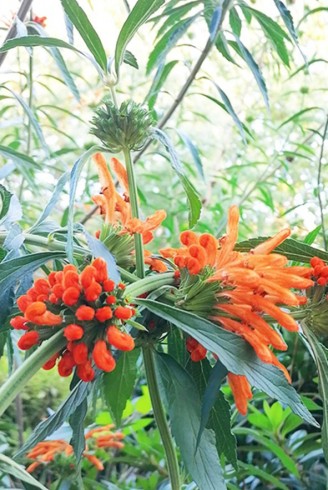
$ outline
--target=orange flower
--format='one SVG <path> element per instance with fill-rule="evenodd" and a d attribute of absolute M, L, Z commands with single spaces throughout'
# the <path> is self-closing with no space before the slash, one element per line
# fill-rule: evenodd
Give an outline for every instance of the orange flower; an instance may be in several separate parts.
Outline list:
<path fill-rule="evenodd" d="M 209 306 L 209 318 L 224 328 L 241 336 L 252 346 L 257 355 L 263 362 L 273 364 L 283 371 L 287 379 L 290 380 L 288 372 L 271 351 L 270 346 L 280 350 L 286 350 L 287 346 L 278 332 L 271 327 L 262 314 L 269 316 L 287 330 L 298 331 L 298 324 L 288 312 L 281 309 L 281 306 L 298 306 L 304 303 L 304 298 L 290 289 L 306 289 L 314 285 L 311 279 L 313 269 L 306 267 L 288 267 L 286 256 L 271 252 L 290 235 L 290 230 L 285 229 L 247 253 L 234 251 L 238 235 L 238 227 L 239 215 L 237 207 L 233 206 L 229 209 L 227 228 L 227 234 L 218 240 L 210 234 L 199 235 L 189 230 L 182 232 L 180 236 L 182 247 L 175 249 L 164 249 L 159 252 L 163 257 L 172 259 L 178 268 L 186 270 L 190 277 L 202 273 L 208 283 L 217 283 L 219 287 L 218 291 Z M 228 378 L 236 400 L 236 404 L 241 413 L 246 413 L 247 401 L 252 395 L 246 378 L 230 374 Z M 187 347 L 193 361 L 201 360 L 207 354 L 198 348 L 198 343 L 193 339 L 187 341 Z M 311 263 L 312 267 L 318 267 L 316 273 L 328 278 L 328 269 L 322 261 L 314 259 Z M 182 275 L 182 289 L 184 279 Z"/>
<path fill-rule="evenodd" d="M 106 342 L 103 340 L 98 340 L 95 344 L 93 351 L 93 358 L 97 367 L 102 370 L 106 372 L 110 372 L 114 370 L 116 365 L 116 362 L 107 346 Z"/>
<path fill-rule="evenodd" d="M 113 325 L 108 327 L 107 332 L 107 339 L 110 345 L 111 345 L 119 350 L 125 351 L 129 351 L 133 350 L 135 345 L 134 342 L 133 338 L 128 334 L 121 331 L 116 327 Z"/>

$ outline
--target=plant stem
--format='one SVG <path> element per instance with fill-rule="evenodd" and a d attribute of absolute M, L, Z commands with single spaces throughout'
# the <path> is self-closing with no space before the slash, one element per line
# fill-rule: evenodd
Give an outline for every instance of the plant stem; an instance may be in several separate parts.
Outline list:
<path fill-rule="evenodd" d="M 327 250 L 327 240 L 324 220 L 323 205 L 321 197 L 321 179 L 322 161 L 324 153 L 324 151 L 325 141 L 328 129 L 328 115 L 327 115 L 325 124 L 322 136 L 322 141 L 320 151 L 318 166 L 317 184 L 318 200 L 320 212 L 321 222 L 321 227 L 324 246 L 325 250 Z"/>
<path fill-rule="evenodd" d="M 166 285 L 172 285 L 174 282 L 174 272 L 168 272 L 146 277 L 131 284 L 126 287 L 126 295 L 136 297 L 143 293 L 152 291 Z"/>
<path fill-rule="evenodd" d="M 133 165 L 131 157 L 130 150 L 126 148 L 123 150 L 128 178 L 129 193 L 132 215 L 133 218 L 139 218 L 139 214 L 137 192 L 137 188 L 134 171 Z M 142 239 L 142 235 L 136 232 L 134 235 L 135 248 L 136 262 L 136 272 L 139 277 L 142 278 L 145 276 L 144 269 L 144 256 Z"/>
<path fill-rule="evenodd" d="M 23 362 L 20 366 L 0 388 L 0 417 L 19 393 L 20 393 L 31 378 L 43 365 L 53 355 L 65 346 L 66 340 L 63 336 L 62 329 L 56 333 L 48 340 L 44 342 L 41 346 L 36 349 L 34 353 Z"/>
<path fill-rule="evenodd" d="M 179 467 L 173 442 L 167 422 L 160 396 L 158 384 L 156 376 L 154 358 L 152 346 L 148 345 L 144 345 L 142 348 L 147 381 L 155 420 L 160 433 L 161 438 L 164 448 L 168 467 L 168 471 L 171 484 L 171 490 L 180 490 Z"/>

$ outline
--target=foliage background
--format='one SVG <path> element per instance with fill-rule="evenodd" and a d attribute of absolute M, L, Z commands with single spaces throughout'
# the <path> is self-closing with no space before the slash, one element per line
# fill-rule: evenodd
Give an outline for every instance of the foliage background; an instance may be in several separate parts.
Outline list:
<path fill-rule="evenodd" d="M 224 231 L 226 211 L 232 203 L 238 204 L 242 212 L 240 239 L 246 236 L 268 235 L 288 224 L 298 238 L 305 238 L 321 224 L 315 239 L 318 246 L 325 246 L 323 212 L 328 199 L 325 170 L 327 162 L 322 136 L 327 120 L 327 62 L 326 55 L 328 10 L 324 1 L 307 1 L 287 2 L 298 30 L 300 47 L 309 64 L 305 67 L 303 55 L 290 42 L 286 42 L 291 67 L 284 66 L 253 17 L 250 27 L 243 17 L 241 38 L 258 63 L 266 82 L 271 108 L 266 108 L 254 78 L 241 59 L 234 54 L 234 60 L 239 66 L 228 62 L 214 48 L 184 100 L 166 126 L 189 176 L 198 189 L 203 200 L 202 220 L 195 230 L 220 233 Z M 27 52 L 21 48 L 8 53 L 0 74 L 0 144 L 29 156 L 31 160 L 14 158 L 14 164 L 0 151 L 0 177 L 9 189 L 20 197 L 23 207 L 22 227 L 26 229 L 33 224 L 48 200 L 58 179 L 95 140 L 89 133 L 89 123 L 94 108 L 107 93 L 90 63 L 67 50 L 61 52 L 80 94 L 80 101 L 73 96 L 50 54 L 42 48 L 35 48 L 32 66 Z M 276 475 L 287 488 L 324 488 L 326 470 L 322 462 L 318 434 L 308 433 L 306 428 L 290 422 L 293 431 L 283 430 L 288 415 L 276 403 L 268 409 L 259 393 L 247 420 L 241 420 L 234 414 L 242 464 L 238 477 L 232 476 L 231 485 L 244 485 L 240 488 L 276 488 L 277 482 L 268 483 L 269 475 Z M 180 185 L 169 164 L 155 144 L 139 160 L 137 171 L 142 209 L 148 214 L 159 207 L 167 210 L 168 217 L 154 244 L 155 249 L 169 238 L 174 244 L 180 230 L 188 227 L 185 198 Z M 154 115 L 159 121 L 188 75 L 208 36 L 205 20 L 200 15 L 167 55 L 166 62 L 176 62 L 157 98 Z M 140 102 L 147 98 L 155 72 L 145 75 L 149 55 L 155 43 L 162 22 L 144 25 L 129 45 L 129 49 L 138 59 L 139 71 L 125 64 L 118 93 L 121 100 L 129 96 Z M 80 1 L 99 34 L 108 54 L 113 52 L 119 30 L 127 13 L 126 1 L 111 3 L 104 0 Z M 318 401 L 316 379 L 309 356 L 303 347 L 290 335 L 290 349 L 283 357 L 284 362 L 293 366 L 295 386 L 313 402 Z M 59 2 L 34 0 L 33 14 L 47 17 L 46 33 L 51 36 L 66 39 L 65 19 Z M 76 221 L 85 220 L 93 206 L 90 196 L 99 190 L 96 173 L 90 162 L 77 189 Z M 252 135 L 245 144 L 234 121 L 214 100 L 221 102 L 215 83 L 227 94 L 239 119 L 246 124 Z M 65 190 L 52 217 L 64 226 L 67 218 L 68 194 Z M 283 25 L 273 2 L 252 1 L 252 5 Z M 20 102 L 19 96 L 27 103 L 42 131 L 46 145 L 41 140 Z M 19 2 L 0 6 L 0 18 L 10 17 Z M 100 218 L 93 214 L 87 222 L 91 231 L 99 228 Z M 145 435 L 136 431 L 131 441 L 131 448 L 135 447 Z M 50 404 L 53 409 L 59 402 L 45 397 L 43 415 Z M 254 466 L 263 467 L 266 475 L 254 475 Z M 86 49 L 75 31 L 75 46 Z M 27 433 L 33 423 L 32 414 L 28 414 Z M 200 2 L 195 2 L 194 12 L 198 13 Z M 146 451 L 137 456 L 141 458 L 150 456 Z M 155 457 L 161 462 L 160 448 Z M 4 26 L 0 41 L 4 39 L 6 31 Z M 319 9 L 305 18 L 305 13 Z M 269 445 L 272 438 L 277 448 Z"/>

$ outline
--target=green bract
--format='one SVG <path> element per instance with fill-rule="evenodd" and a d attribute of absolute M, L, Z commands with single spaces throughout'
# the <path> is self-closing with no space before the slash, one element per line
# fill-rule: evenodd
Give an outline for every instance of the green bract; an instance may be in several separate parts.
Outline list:
<path fill-rule="evenodd" d="M 123 102 L 119 108 L 110 100 L 104 100 L 104 105 L 100 107 L 96 110 L 96 114 L 91 121 L 92 125 L 91 133 L 95 135 L 100 139 L 107 149 L 114 153 L 118 153 L 124 149 L 135 151 L 140 151 L 151 135 L 153 120 L 149 111 L 141 105 L 129 100 Z"/>

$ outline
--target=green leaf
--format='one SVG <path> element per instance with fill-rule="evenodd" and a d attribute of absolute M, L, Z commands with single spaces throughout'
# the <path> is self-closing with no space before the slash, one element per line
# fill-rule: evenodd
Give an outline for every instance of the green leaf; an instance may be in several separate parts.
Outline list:
<path fill-rule="evenodd" d="M 328 252 L 318 249 L 307 244 L 294 239 L 287 239 L 273 251 L 280 253 L 286 256 L 290 260 L 305 263 L 310 263 L 311 258 L 315 256 L 320 258 L 325 261 L 328 261 Z M 243 252 L 247 252 L 254 248 L 261 243 L 268 239 L 268 237 L 260 237 L 240 242 L 235 245 L 235 250 Z"/>
<path fill-rule="evenodd" d="M 303 405 L 299 396 L 293 387 L 289 384 L 280 370 L 274 366 L 261 362 L 250 345 L 239 336 L 227 331 L 215 324 L 194 314 L 157 301 L 140 299 L 135 299 L 136 303 L 144 306 L 150 311 L 170 322 L 197 340 L 207 349 L 211 352 L 215 353 L 230 372 L 247 376 L 250 383 L 290 408 L 307 422 L 317 427 L 318 424 L 310 413 Z"/>
<path fill-rule="evenodd" d="M 277 8 L 281 15 L 283 21 L 289 33 L 295 42 L 297 45 L 298 43 L 298 38 L 294 25 L 292 16 L 290 12 L 286 6 L 282 1 L 278 0 L 274 0 L 274 2 Z"/>
<path fill-rule="evenodd" d="M 224 91 L 215 83 L 213 82 L 215 86 L 219 93 L 225 108 L 229 115 L 230 115 L 237 126 L 239 130 L 242 137 L 244 143 L 246 143 L 246 136 L 244 130 L 244 126 L 237 115 L 228 97 Z"/>
<path fill-rule="evenodd" d="M 7 87 L 3 85 L 2 84 L 1 88 L 9 91 L 18 102 L 21 106 L 26 114 L 38 138 L 38 139 L 46 154 L 49 155 L 49 150 L 41 128 L 33 112 L 29 106 L 21 96 L 12 90 Z"/>
<path fill-rule="evenodd" d="M 88 408 L 88 402 L 86 397 L 69 417 L 69 423 L 72 429 L 72 437 L 70 443 L 73 448 L 77 463 L 79 466 L 82 456 L 83 452 L 85 449 L 84 423 Z"/>
<path fill-rule="evenodd" d="M 128 44 L 137 31 L 147 20 L 152 14 L 158 10 L 160 6 L 164 4 L 164 0 L 138 0 L 131 11 L 120 32 L 116 43 L 115 52 L 115 72 L 119 78 L 119 70 L 123 60 L 125 51 Z"/>
<path fill-rule="evenodd" d="M 311 107 L 303 109 L 294 114 L 286 120 L 277 128 L 278 130 L 280 129 L 287 124 L 291 122 L 297 122 L 303 114 L 315 110 L 321 110 L 323 109 L 317 106 L 313 106 L 315 107 Z"/>
<path fill-rule="evenodd" d="M 69 209 L 67 219 L 67 242 L 66 247 L 67 255 L 70 261 L 73 262 L 73 240 L 74 218 L 74 209 L 75 197 L 78 184 L 83 167 L 92 155 L 101 150 L 101 148 L 97 146 L 93 146 L 88 150 L 75 162 L 70 174 L 70 181 L 69 204 Z"/>
<path fill-rule="evenodd" d="M 275 48 L 278 55 L 284 64 L 289 67 L 289 57 L 284 40 L 289 40 L 289 36 L 287 34 L 279 25 L 279 24 L 262 12 L 244 5 L 240 6 L 244 10 L 248 9 L 251 13 L 257 20 L 266 36 L 272 43 Z"/>
<path fill-rule="evenodd" d="M 15 455 L 16 458 L 25 454 L 29 449 L 33 447 L 39 442 L 45 439 L 56 430 L 60 428 L 62 425 L 70 416 L 85 400 L 89 393 L 91 388 L 91 383 L 87 383 L 79 381 L 69 395 L 66 400 L 64 400 L 55 412 L 45 420 L 38 424 L 28 439 Z"/>
<path fill-rule="evenodd" d="M 200 421 L 201 407 L 200 399 L 193 381 L 189 375 L 173 358 L 166 354 L 156 354 L 156 365 L 166 402 L 170 419 L 172 431 L 175 439 L 180 449 L 182 458 L 187 469 L 198 486 L 200 490 L 224 490 L 226 488 L 215 445 L 215 439 L 213 431 L 205 429 L 198 448 L 197 447 L 197 438 Z"/>
<path fill-rule="evenodd" d="M 285 484 L 281 482 L 281 480 L 272 475 L 267 471 L 261 469 L 251 464 L 247 464 L 241 461 L 239 461 L 239 466 L 241 470 L 242 472 L 242 470 L 248 475 L 252 477 L 256 476 L 257 477 L 263 481 L 263 480 L 269 482 L 270 484 L 274 486 L 270 488 L 274 488 L 276 490 L 280 489 L 281 490 L 289 490 L 289 489 Z"/>
<path fill-rule="evenodd" d="M 48 47 L 60 47 L 72 50 L 85 57 L 90 61 L 91 61 L 97 70 L 100 76 L 102 76 L 103 72 L 101 68 L 94 58 L 71 45 L 61 39 L 49 37 L 44 37 L 37 35 L 30 35 L 28 36 L 11 39 L 5 42 L 0 48 L 0 53 L 5 52 L 17 47 L 35 47 L 39 46 Z"/>
<path fill-rule="evenodd" d="M 302 321 L 302 327 L 306 338 L 310 345 L 312 351 L 312 355 L 317 366 L 319 378 L 319 390 L 323 405 L 323 421 L 321 433 L 322 435 L 322 446 L 326 462 L 328 463 L 328 349 L 319 341 L 306 323 Z"/>
<path fill-rule="evenodd" d="M 235 7 L 232 7 L 229 12 L 229 22 L 232 30 L 234 34 L 240 37 L 242 25 L 241 20 L 237 11 Z"/>
<path fill-rule="evenodd" d="M 323 225 L 318 225 L 318 226 L 308 233 L 304 239 L 304 243 L 309 244 L 307 245 L 312 245 L 316 238 L 319 234 L 321 230 L 322 226 Z"/>
<path fill-rule="evenodd" d="M 150 54 L 147 64 L 146 73 L 149 75 L 152 70 L 159 65 L 164 61 L 169 51 L 175 46 L 178 41 L 184 34 L 190 26 L 198 16 L 198 14 L 189 18 L 181 20 L 174 25 L 170 30 L 166 32 L 163 36 L 158 42 Z"/>
<path fill-rule="evenodd" d="M 61 0 L 61 3 L 68 17 L 79 33 L 92 54 L 99 65 L 106 74 L 107 70 L 107 57 L 104 48 L 100 39 L 92 24 L 90 22 L 84 11 L 79 5 L 76 0 Z"/>
<path fill-rule="evenodd" d="M 35 160 L 28 156 L 15 150 L 8 146 L 0 145 L 0 154 L 9 159 L 15 161 L 15 167 L 18 166 L 19 170 L 24 176 L 31 186 L 35 185 L 34 179 L 32 178 L 30 172 L 29 174 L 29 169 L 33 168 L 40 168 L 40 165 Z"/>
<path fill-rule="evenodd" d="M 38 482 L 31 474 L 26 471 L 24 467 L 20 465 L 10 458 L 3 454 L 0 454 L 0 473 L 3 475 L 9 474 L 10 475 L 22 482 L 24 482 L 30 486 L 30 485 L 34 488 L 38 488 L 42 490 L 47 490 L 45 486 Z"/>
<path fill-rule="evenodd" d="M 152 84 L 148 93 L 145 98 L 145 102 L 148 101 L 148 106 L 150 110 L 154 108 L 158 95 L 161 89 L 168 77 L 174 67 L 178 62 L 177 60 L 173 60 L 165 65 L 163 64 L 159 66 L 155 76 L 153 79 Z"/>
<path fill-rule="evenodd" d="M 128 65 L 133 67 L 133 68 L 137 69 L 139 68 L 137 60 L 135 56 L 131 52 L 126 50 L 124 56 L 123 62 Z"/>
<path fill-rule="evenodd" d="M 229 43 L 235 50 L 244 60 L 250 69 L 253 75 L 260 90 L 267 108 L 269 108 L 269 102 L 267 90 L 266 86 L 265 81 L 258 65 L 255 61 L 251 53 L 241 41 L 238 36 L 235 36 L 236 42 L 230 41 Z"/>
<path fill-rule="evenodd" d="M 30 233 L 36 230 L 38 226 L 42 224 L 46 220 L 53 209 L 56 205 L 61 194 L 69 178 L 69 172 L 65 172 L 59 179 L 52 193 L 51 197 L 49 201 L 46 205 L 40 216 L 34 225 L 30 228 Z"/>
<path fill-rule="evenodd" d="M 185 145 L 188 149 L 190 152 L 198 173 L 200 177 L 205 181 L 205 177 L 203 167 L 198 148 L 197 147 L 193 142 L 189 136 L 183 131 L 181 130 L 177 130 L 178 133 Z"/>
<path fill-rule="evenodd" d="M 276 455 L 287 470 L 298 478 L 300 477 L 296 462 L 286 453 L 283 447 L 281 447 L 271 439 L 261 434 L 261 432 L 248 428 L 240 428 L 238 427 L 233 430 L 236 435 L 243 435 L 248 436 L 263 446 L 275 455 Z"/>
<path fill-rule="evenodd" d="M 2 224 L 4 220 L 4 219 L 8 214 L 10 207 L 13 194 L 8 191 L 4 186 L 0 184 L 0 194 L 2 205 L 0 215 L 0 224 Z"/>
<path fill-rule="evenodd" d="M 56 47 L 53 47 L 48 49 L 55 62 L 61 74 L 66 85 L 70 90 L 73 95 L 78 102 L 81 100 L 79 92 L 74 80 L 71 74 L 67 68 L 66 64 L 62 55 Z M 46 31 L 39 24 L 33 23 L 28 24 L 31 30 L 36 31 L 39 35 L 43 37 L 47 37 Z"/>
<path fill-rule="evenodd" d="M 220 457 L 223 453 L 227 459 L 237 470 L 237 463 L 236 440 L 235 436 L 231 433 L 230 407 L 229 403 L 226 401 L 221 391 L 217 390 L 216 393 L 216 400 L 210 411 L 208 424 L 206 422 L 206 427 L 214 430 L 216 437 L 216 446 Z M 186 369 L 193 378 L 198 387 L 199 391 L 202 396 L 202 421 L 204 410 L 206 392 L 208 385 L 208 381 L 212 375 L 213 371 L 207 358 L 199 362 L 195 362 L 191 361 L 189 356 L 189 361 Z"/>
<path fill-rule="evenodd" d="M 166 134 L 162 131 L 156 128 L 154 131 L 154 135 L 164 146 L 166 150 L 170 156 L 171 163 L 173 168 L 177 174 L 183 186 L 186 193 L 189 204 L 189 226 L 192 227 L 196 224 L 200 216 L 201 210 L 201 206 L 202 208 L 200 197 L 192 183 L 189 180 L 184 173 L 181 163 L 175 150 L 170 140 Z"/>
<path fill-rule="evenodd" d="M 127 352 L 123 352 L 120 356 L 114 371 L 103 375 L 103 380 L 104 396 L 116 425 L 120 427 L 123 412 L 127 402 L 131 398 L 137 375 L 137 369 L 136 365 L 140 353 L 139 349 L 134 349 L 133 351 Z"/>

